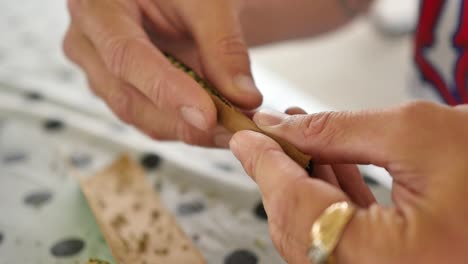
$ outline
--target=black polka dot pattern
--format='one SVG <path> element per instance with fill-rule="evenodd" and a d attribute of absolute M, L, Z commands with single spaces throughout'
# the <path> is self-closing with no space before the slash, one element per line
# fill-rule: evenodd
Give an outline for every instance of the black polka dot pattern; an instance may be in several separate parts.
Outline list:
<path fill-rule="evenodd" d="M 32 91 L 30 92 L 25 93 L 25 98 L 31 101 L 39 101 L 43 99 L 42 93 L 41 95 L 39 92 Z"/>
<path fill-rule="evenodd" d="M 227 172 L 231 172 L 235 170 L 234 167 L 229 164 L 223 163 L 216 163 L 215 166 L 217 168 Z"/>
<path fill-rule="evenodd" d="M 8 164 L 22 162 L 26 160 L 27 158 L 27 157 L 26 153 L 22 152 L 14 152 L 12 153 L 7 153 L 3 158 L 3 163 Z"/>
<path fill-rule="evenodd" d="M 50 252 L 53 256 L 58 257 L 69 257 L 75 255 L 76 255 L 82 251 L 85 245 L 84 241 L 80 239 L 72 238 L 73 239 L 68 239 L 60 241 L 55 244 L 51 247 Z"/>
<path fill-rule="evenodd" d="M 227 256 L 226 257 L 224 261 L 224 264 L 257 264 L 258 262 L 258 257 L 252 252 L 248 250 L 242 249 L 241 250 L 237 250 L 233 252 Z"/>
<path fill-rule="evenodd" d="M 255 216 L 260 219 L 263 220 L 267 220 L 268 218 L 267 214 L 264 208 L 264 206 L 262 202 L 258 202 L 260 203 L 255 207 L 254 212 Z"/>
<path fill-rule="evenodd" d="M 55 119 L 49 119 L 45 121 L 43 125 L 44 129 L 51 132 L 54 131 L 58 131 L 62 130 L 65 126 L 63 122 L 59 120 Z"/>
<path fill-rule="evenodd" d="M 191 201 L 193 202 L 188 202 L 179 204 L 177 208 L 177 211 L 179 215 L 190 215 L 202 212 L 205 208 L 205 204 L 201 201 Z"/>
<path fill-rule="evenodd" d="M 365 183 L 366 183 L 371 186 L 376 186 L 380 184 L 371 177 L 367 175 L 365 175 L 363 176 Z"/>
<path fill-rule="evenodd" d="M 40 190 L 42 191 L 38 191 L 32 192 L 25 196 L 24 201 L 25 204 L 36 208 L 40 208 L 51 200 L 53 195 L 50 191 L 46 190 Z"/>
<path fill-rule="evenodd" d="M 157 168 L 158 168 L 161 163 L 162 160 L 160 156 L 156 154 L 152 153 L 147 153 L 143 155 L 140 161 L 141 165 L 147 170 L 153 170 Z"/>
<path fill-rule="evenodd" d="M 81 168 L 85 168 L 89 166 L 92 162 L 92 158 L 90 155 L 82 153 L 75 153 L 70 156 L 70 162 L 74 167 Z"/>

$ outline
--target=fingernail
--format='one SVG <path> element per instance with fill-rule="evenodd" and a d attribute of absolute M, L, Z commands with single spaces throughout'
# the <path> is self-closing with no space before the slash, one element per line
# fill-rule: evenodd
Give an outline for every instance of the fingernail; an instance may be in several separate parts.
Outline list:
<path fill-rule="evenodd" d="M 253 119 L 256 124 L 261 127 L 268 127 L 278 125 L 285 119 L 285 118 L 289 116 L 283 113 L 271 110 L 264 109 L 255 114 L 255 115 Z"/>
<path fill-rule="evenodd" d="M 199 129 L 203 131 L 208 131 L 209 127 L 208 123 L 203 114 L 198 108 L 194 107 L 193 107 L 183 106 L 185 107 L 181 107 L 180 111 L 183 118 L 186 122 Z"/>
<path fill-rule="evenodd" d="M 224 134 L 219 134 L 215 135 L 214 140 L 215 145 L 218 147 L 223 148 L 227 148 L 229 147 L 229 143 L 232 137 L 232 134 L 228 133 L 222 133 Z"/>
<path fill-rule="evenodd" d="M 235 87 L 244 92 L 247 93 L 254 94 L 252 93 L 258 94 L 259 92 L 252 78 L 246 75 L 241 75 L 243 74 L 235 76 L 233 81 Z"/>

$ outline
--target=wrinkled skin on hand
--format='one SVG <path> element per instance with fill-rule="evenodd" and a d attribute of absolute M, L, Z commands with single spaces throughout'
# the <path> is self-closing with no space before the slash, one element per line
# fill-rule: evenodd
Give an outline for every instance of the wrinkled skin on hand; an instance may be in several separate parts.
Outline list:
<path fill-rule="evenodd" d="M 370 264 L 455 263 L 465 263 L 468 258 L 468 229 L 465 222 L 468 217 L 468 205 L 465 201 L 468 184 L 468 108 L 464 106 L 453 108 L 425 102 L 416 102 L 404 106 L 376 111 L 350 112 L 335 112 L 290 116 L 278 113 L 260 112 L 253 117 L 260 128 L 290 141 L 303 151 L 311 155 L 318 164 L 331 164 L 337 178 L 356 177 L 355 173 L 342 167 L 351 164 L 373 164 L 387 169 L 394 179 L 392 194 L 394 206 L 387 208 L 374 203 L 369 207 L 361 206 L 346 228 L 335 253 L 339 264 L 358 263 Z M 245 131 L 235 134 L 230 144 L 232 150 L 242 163 L 246 171 L 259 184 L 269 221 L 271 236 L 277 248 L 288 263 L 293 264 L 308 263 L 307 252 L 310 241 L 309 232 L 313 223 L 328 206 L 339 201 L 351 201 L 360 206 L 360 202 L 337 186 L 319 179 L 309 178 L 306 172 L 287 157 L 276 143 L 267 137 L 253 132 Z"/>
<path fill-rule="evenodd" d="M 224 95 L 242 109 L 252 109 L 261 104 L 262 98 L 252 79 L 247 48 L 239 21 L 239 14 L 242 7 L 237 1 L 197 0 L 69 0 L 68 5 L 71 17 L 71 22 L 64 41 L 64 50 L 67 56 L 84 70 L 93 91 L 104 100 L 117 116 L 154 138 L 160 140 L 180 140 L 194 145 L 226 147 L 231 134 L 216 125 L 216 110 L 212 101 L 203 89 L 193 80 L 171 65 L 163 55 L 162 51 L 168 52 L 182 60 L 210 81 Z"/>

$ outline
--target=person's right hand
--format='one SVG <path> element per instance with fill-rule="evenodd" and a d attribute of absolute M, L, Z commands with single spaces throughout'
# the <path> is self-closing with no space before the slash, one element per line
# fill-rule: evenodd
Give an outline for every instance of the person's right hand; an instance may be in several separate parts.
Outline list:
<path fill-rule="evenodd" d="M 449 107 L 427 102 L 415 102 L 408 105 L 386 109 L 355 112 L 333 112 L 291 116 L 272 112 L 259 112 L 253 118 L 259 127 L 273 135 L 283 138 L 314 158 L 314 163 L 320 166 L 331 164 L 338 179 L 348 179 L 346 188 L 318 178 L 311 178 L 306 171 L 284 153 L 280 146 L 269 137 L 252 131 L 242 131 L 233 136 L 231 148 L 246 170 L 259 187 L 268 217 L 271 237 L 279 252 L 289 264 L 302 264 L 309 263 L 307 255 L 310 244 L 310 231 L 313 224 L 327 207 L 337 202 L 348 201 L 360 206 L 346 227 L 334 254 L 338 264 L 358 263 L 367 264 L 412 264 L 467 263 L 468 255 L 468 205 L 465 201 L 468 187 L 468 106 Z M 372 164 L 385 168 L 393 177 L 392 197 L 394 205 L 389 207 L 376 204 L 366 207 L 369 199 L 356 200 L 359 188 L 352 188 L 363 184 L 358 171 L 348 164 Z"/>
<path fill-rule="evenodd" d="M 69 0 L 68 5 L 71 16 L 71 23 L 64 41 L 64 50 L 67 56 L 84 70 L 93 91 L 104 100 L 116 115 L 126 122 L 132 124 L 151 137 L 160 140 L 181 140 L 187 143 L 205 146 L 227 146 L 231 134 L 216 126 L 216 109 L 208 94 L 194 81 L 184 73 L 173 67 L 166 59 L 161 50 L 171 53 L 188 64 L 217 87 L 222 94 L 243 109 L 252 109 L 261 104 L 262 98 L 252 79 L 248 54 L 239 20 L 241 6 L 236 1 L 202 0 Z"/>

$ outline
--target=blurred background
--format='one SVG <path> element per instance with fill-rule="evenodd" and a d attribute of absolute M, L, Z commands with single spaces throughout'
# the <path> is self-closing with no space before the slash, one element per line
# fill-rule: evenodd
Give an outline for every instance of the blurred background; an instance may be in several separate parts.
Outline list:
<path fill-rule="evenodd" d="M 407 101 L 410 97 L 407 88 L 413 82 L 412 65 L 412 34 L 416 24 L 419 5 L 419 0 L 377 0 L 369 14 L 359 18 L 338 31 L 318 38 L 293 42 L 254 49 L 252 53 L 253 60 L 289 81 L 307 94 L 333 109 L 342 110 L 353 110 L 394 105 Z"/>

